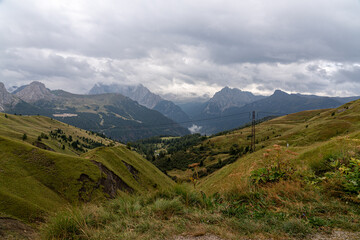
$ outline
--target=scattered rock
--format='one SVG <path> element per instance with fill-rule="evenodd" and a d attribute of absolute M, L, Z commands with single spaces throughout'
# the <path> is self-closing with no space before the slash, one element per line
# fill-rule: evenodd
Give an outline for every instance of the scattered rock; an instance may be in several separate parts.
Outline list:
<path fill-rule="evenodd" d="M 338 230 L 334 230 L 331 234 L 327 234 L 321 233 L 316 234 L 311 237 L 311 240 L 360 240 L 360 232 L 349 232 Z M 360 227 L 359 225 L 359 229 L 360 231 Z"/>
<path fill-rule="evenodd" d="M 172 239 L 174 240 L 225 240 L 221 238 L 220 238 L 215 235 L 209 234 L 203 234 L 205 235 L 197 236 L 177 236 Z"/>

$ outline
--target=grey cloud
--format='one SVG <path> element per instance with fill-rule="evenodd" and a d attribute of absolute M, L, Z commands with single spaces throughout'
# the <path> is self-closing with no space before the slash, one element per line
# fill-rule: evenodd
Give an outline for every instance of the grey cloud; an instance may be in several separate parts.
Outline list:
<path fill-rule="evenodd" d="M 49 77 L 62 77 L 66 78 L 79 77 L 91 77 L 94 72 L 86 61 L 82 61 L 71 57 L 64 57 L 54 54 L 50 54 L 47 56 L 36 56 L 36 54 L 32 54 L 25 56 L 20 55 L 16 53 L 8 53 L 4 55 L 5 59 L 1 59 L 0 66 L 2 69 L 6 69 L 12 71 L 18 71 L 24 74 L 33 76 L 34 77 L 38 76 L 44 78 Z"/>
<path fill-rule="evenodd" d="M 354 67 L 350 69 L 342 69 L 337 72 L 334 79 L 337 84 L 342 84 L 346 82 L 349 83 L 355 83 L 360 85 L 360 67 L 359 65 Z"/>
<path fill-rule="evenodd" d="M 178 44 L 202 45 L 208 48 L 214 61 L 219 63 L 279 61 L 284 62 L 295 61 L 299 59 L 312 59 L 325 58 L 330 60 L 339 61 L 346 59 L 359 60 L 359 54 L 360 28 L 359 2 L 354 0 L 328 2 L 329 1 L 304 1 L 300 3 L 293 1 L 286 4 L 282 1 L 245 1 L 239 5 L 238 1 L 198 1 L 194 3 L 190 1 L 184 1 L 180 3 L 173 1 L 158 1 L 147 3 L 143 1 L 139 3 L 120 1 L 102 1 L 101 5 L 87 2 L 80 6 L 80 16 L 73 15 L 76 11 L 64 6 L 59 11 L 51 5 L 41 1 L 30 9 L 23 2 L 3 3 L 12 7 L 7 15 L 12 20 L 15 27 L 7 26 L 1 26 L 6 35 L 5 43 L 10 45 L 21 44 L 27 47 L 35 47 L 79 51 L 86 55 L 119 58 L 136 58 L 148 56 L 149 49 L 154 48 L 175 49 Z M 49 13 L 44 13 L 39 5 L 47 6 Z M 20 31 L 14 32 L 18 27 Z"/>
<path fill-rule="evenodd" d="M 32 1 L 6 0 L 0 2 L 0 80 L 9 85 L 36 80 L 41 80 L 53 87 L 61 88 L 61 83 L 74 92 L 86 91 L 96 82 L 113 82 L 142 83 L 151 89 L 163 94 L 171 93 L 181 87 L 178 92 L 184 95 L 186 89 L 195 90 L 186 96 L 200 96 L 204 94 L 210 95 L 225 85 L 267 94 L 278 88 L 289 91 L 328 94 L 338 94 L 331 90 L 335 87 L 344 94 L 360 94 L 354 87 L 358 81 L 359 72 L 355 65 L 360 62 L 360 2 L 355 0 L 315 1 L 287 1 L 283 0 L 267 1 L 256 0 L 250 1 L 221 0 L 209 1 L 178 1 L 174 0 L 138 1 L 115 1 L 111 0 L 95 1 L 54 1 L 36 0 Z M 323 64 L 328 63 L 333 66 L 328 67 Z"/>

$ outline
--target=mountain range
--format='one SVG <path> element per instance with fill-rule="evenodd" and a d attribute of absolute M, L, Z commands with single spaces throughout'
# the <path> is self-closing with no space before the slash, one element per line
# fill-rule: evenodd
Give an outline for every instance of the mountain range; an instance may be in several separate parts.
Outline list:
<path fill-rule="evenodd" d="M 209 100 L 203 103 L 196 102 L 183 104 L 179 106 L 172 102 L 164 99 L 160 96 L 153 93 L 143 85 L 129 86 L 118 84 L 107 85 L 99 83 L 94 86 L 87 95 L 72 94 L 61 90 L 52 91 L 48 89 L 41 82 L 34 82 L 18 88 L 11 94 L 7 92 L 3 84 L 0 84 L 0 110 L 5 112 L 32 115 L 38 114 L 52 117 L 67 123 L 89 130 L 103 133 L 110 137 L 123 141 L 131 141 L 157 135 L 171 135 L 176 136 L 190 133 L 188 129 L 205 134 L 213 134 L 241 126 L 251 121 L 250 116 L 251 111 L 256 111 L 256 118 L 259 119 L 270 116 L 278 116 L 306 110 L 334 108 L 360 97 L 325 97 L 313 95 L 289 94 L 278 89 L 270 96 L 255 95 L 250 92 L 244 91 L 234 88 L 225 87 L 218 92 Z"/>
<path fill-rule="evenodd" d="M 345 103 L 358 99 L 360 97 L 325 97 L 313 95 L 289 94 L 280 90 L 276 90 L 271 96 L 256 96 L 249 92 L 229 88 L 225 87 L 214 95 L 209 101 L 200 105 L 194 103 L 194 110 L 189 107 L 184 109 L 194 121 L 201 133 L 206 134 L 213 134 L 238 127 L 251 121 L 250 115 L 252 111 L 256 111 L 256 118 L 259 119 L 270 116 L 279 116 L 306 110 L 334 108 L 338 107 Z"/>
<path fill-rule="evenodd" d="M 146 107 L 157 111 L 161 113 L 165 116 L 177 122 L 185 122 L 190 120 L 186 113 L 178 106 L 172 102 L 164 99 L 160 96 L 153 93 L 151 91 L 141 84 L 133 86 L 117 84 L 112 84 L 108 85 L 100 83 L 96 83 L 89 93 L 90 94 L 118 93 L 119 93 L 132 99 L 133 100 Z"/>
<path fill-rule="evenodd" d="M 92 131 L 104 133 L 107 136 L 125 142 L 157 135 L 164 135 L 177 136 L 190 133 L 186 128 L 182 127 L 157 111 L 149 109 L 122 95 L 114 93 L 93 95 L 82 95 L 74 94 L 60 90 L 51 91 L 45 87 L 45 85 L 39 82 L 33 82 L 28 85 L 20 87 L 12 94 L 8 93 L 2 84 L 0 95 L 1 99 L 0 108 L 3 112 L 27 115 L 42 115 L 54 118 L 63 122 Z"/>

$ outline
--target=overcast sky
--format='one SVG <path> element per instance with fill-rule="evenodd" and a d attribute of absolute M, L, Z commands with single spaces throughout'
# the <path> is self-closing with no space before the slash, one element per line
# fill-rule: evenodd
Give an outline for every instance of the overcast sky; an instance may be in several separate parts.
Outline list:
<path fill-rule="evenodd" d="M 188 97 L 211 95 L 225 86 L 233 87 L 259 94 L 269 95 L 277 88 L 285 91 L 334 96 L 360 95 L 360 0 L 251 0 L 247 1 L 243 0 L 130 0 L 126 1 L 114 0 L 31 0 L 0 0 L 0 80 L 8 87 L 15 85 L 19 86 L 35 80 L 43 82 L 51 89 L 62 89 L 76 93 L 85 93 L 97 82 L 135 84 L 141 83 L 155 93 Z"/>

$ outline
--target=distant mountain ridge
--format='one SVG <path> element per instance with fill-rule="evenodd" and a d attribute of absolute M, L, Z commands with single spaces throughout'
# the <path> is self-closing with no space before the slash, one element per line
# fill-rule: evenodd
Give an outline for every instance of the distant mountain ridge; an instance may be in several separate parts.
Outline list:
<path fill-rule="evenodd" d="M 272 95 L 268 97 L 252 103 L 246 105 L 242 108 L 240 110 L 252 109 L 252 111 L 263 112 L 279 113 L 288 114 L 308 110 L 334 108 L 343 104 L 335 98 L 327 97 L 323 97 L 307 95 L 295 94 L 289 94 L 285 92 L 280 90 L 276 90 Z"/>
<path fill-rule="evenodd" d="M 178 136 L 190 133 L 186 128 L 182 127 L 157 111 L 149 109 L 141 105 L 127 97 L 120 94 L 113 93 L 93 95 L 82 95 L 69 93 L 62 90 L 51 91 L 45 87 L 45 85 L 39 82 L 33 82 L 28 85 L 19 87 L 14 95 L 7 92 L 3 85 L 0 85 L 1 90 L 0 97 L 3 96 L 1 102 L 1 111 L 26 115 L 42 115 L 54 118 L 61 121 L 90 131 L 101 132 L 112 138 L 126 142 L 148 137 L 162 135 Z M 14 99 L 10 101 L 16 101 L 16 104 L 8 104 L 9 99 Z"/>
<path fill-rule="evenodd" d="M 202 133 L 213 134 L 222 131 L 229 130 L 250 122 L 249 112 L 256 111 L 258 118 L 261 118 L 273 115 L 284 115 L 301 111 L 308 110 L 332 108 L 338 107 L 344 103 L 358 99 L 360 97 L 348 97 L 344 98 L 338 97 L 324 97 L 313 95 L 289 94 L 280 90 L 275 90 L 273 94 L 267 97 L 263 96 L 256 96 L 249 92 L 245 92 L 238 89 L 232 89 L 225 87 L 214 95 L 206 104 L 202 105 L 202 109 L 198 111 L 198 115 L 192 115 L 191 117 L 196 120 L 207 119 L 211 119 L 203 122 L 199 121 Z"/>
<path fill-rule="evenodd" d="M 11 113 L 34 115 L 38 114 L 56 118 L 64 122 L 92 131 L 103 132 L 108 136 L 123 141 L 129 141 L 159 135 L 183 135 L 189 133 L 190 121 L 195 123 L 190 128 L 205 134 L 212 134 L 238 127 L 251 121 L 248 113 L 255 111 L 258 119 L 272 115 L 277 116 L 307 110 L 334 108 L 360 97 L 325 97 L 313 95 L 289 94 L 278 89 L 270 96 L 257 96 L 252 93 L 226 87 L 216 93 L 207 103 L 194 103 L 194 107 L 188 104 L 186 112 L 191 113 L 191 121 L 180 107 L 169 101 L 164 100 L 159 96 L 150 92 L 147 88 L 141 85 L 136 86 L 108 85 L 96 84 L 90 93 L 98 93 L 94 95 L 84 95 L 72 94 L 61 90 L 51 91 L 43 84 L 39 82 L 34 82 L 28 85 L 17 88 L 15 95 L 8 92 L 2 83 L 0 87 L 0 111 Z M 170 119 L 175 119 L 179 122 L 188 122 L 186 129 Z M 136 102 L 125 96 L 125 94 L 139 100 Z M 153 109 L 145 108 L 140 102 L 149 107 L 153 105 Z M 109 91 L 125 93 L 101 93 Z M 167 119 L 161 113 L 166 113 Z M 159 125 L 163 127 L 155 127 Z"/>
<path fill-rule="evenodd" d="M 89 94 L 115 93 L 119 93 L 130 98 L 135 101 L 144 106 L 150 109 L 158 111 L 167 117 L 177 122 L 185 122 L 190 120 L 186 113 L 178 106 L 172 102 L 164 99 L 158 95 L 154 94 L 147 88 L 141 84 L 137 85 L 130 85 L 112 84 L 108 85 L 100 83 L 96 83 L 93 87 L 89 92 Z"/>

